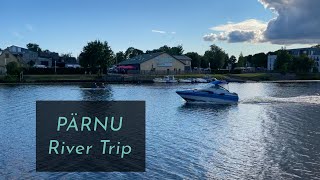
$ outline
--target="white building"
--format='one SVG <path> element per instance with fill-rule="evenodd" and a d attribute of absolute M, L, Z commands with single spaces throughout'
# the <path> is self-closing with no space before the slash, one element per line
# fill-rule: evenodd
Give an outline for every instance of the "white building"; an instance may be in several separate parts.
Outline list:
<path fill-rule="evenodd" d="M 320 48 L 301 48 L 297 49 L 290 49 L 286 51 L 290 52 L 288 53 L 294 56 L 299 56 L 304 54 L 315 61 L 315 68 L 316 66 L 319 72 L 320 70 Z M 274 64 L 277 58 L 277 55 L 268 55 L 268 70 L 270 71 L 274 70 Z"/>

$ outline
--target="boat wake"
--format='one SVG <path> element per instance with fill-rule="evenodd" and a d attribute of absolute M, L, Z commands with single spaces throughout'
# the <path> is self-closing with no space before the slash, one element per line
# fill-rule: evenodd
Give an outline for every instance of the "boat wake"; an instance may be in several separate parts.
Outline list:
<path fill-rule="evenodd" d="M 305 96 L 289 97 L 285 98 L 273 97 L 257 97 L 246 99 L 241 100 L 239 103 L 246 104 L 266 104 L 285 103 L 295 103 L 314 104 L 320 104 L 320 96 L 313 95 L 315 96 Z"/>

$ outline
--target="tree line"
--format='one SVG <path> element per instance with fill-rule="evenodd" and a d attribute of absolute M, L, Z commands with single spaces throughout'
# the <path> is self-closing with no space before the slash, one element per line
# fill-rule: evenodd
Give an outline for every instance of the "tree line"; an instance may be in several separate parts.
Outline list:
<path fill-rule="evenodd" d="M 165 45 L 156 49 L 144 51 L 130 46 L 126 51 L 121 51 L 114 53 L 107 41 L 96 40 L 87 43 L 83 48 L 78 58 L 81 66 L 87 68 L 98 68 L 102 70 L 113 65 L 142 54 L 146 54 L 158 52 L 165 52 L 171 55 L 186 55 L 192 59 L 191 63 L 192 69 L 199 68 L 210 68 L 211 70 L 224 69 L 228 68 L 233 69 L 236 67 L 244 67 L 267 68 L 268 55 L 277 55 L 278 57 L 274 68 L 276 71 L 287 72 L 291 71 L 296 72 L 308 72 L 313 67 L 315 62 L 304 54 L 299 57 L 294 57 L 291 55 L 284 49 L 279 50 L 275 52 L 264 53 L 260 53 L 245 56 L 241 53 L 237 59 L 234 55 L 229 56 L 223 49 L 214 44 L 210 46 L 208 50 L 202 55 L 201 55 L 196 52 L 189 52 L 185 53 L 182 45 L 171 47 Z M 27 49 L 37 52 L 42 52 L 41 48 L 36 44 L 31 43 L 27 44 Z M 65 54 L 62 56 L 71 56 L 71 54 Z M 315 48 L 320 48 L 318 44 Z"/>
<path fill-rule="evenodd" d="M 313 71 L 314 72 L 318 72 L 318 70 L 316 66 L 315 65 L 315 61 L 304 54 L 300 54 L 299 56 L 292 56 L 287 50 L 283 49 L 277 51 L 273 54 L 277 55 L 277 60 L 275 61 L 274 68 L 275 70 L 283 73 L 290 72 L 302 73 L 307 72 Z"/>
<path fill-rule="evenodd" d="M 85 46 L 80 54 L 79 59 L 80 65 L 87 68 L 94 67 L 98 67 L 102 68 L 109 67 L 114 64 L 117 64 L 121 62 L 142 54 L 146 54 L 159 52 L 163 52 L 167 53 L 171 55 L 185 55 L 191 58 L 192 60 L 191 64 L 192 68 L 205 68 L 218 69 L 225 68 L 228 64 L 232 64 L 232 66 L 235 66 L 237 60 L 235 56 L 230 56 L 223 50 L 219 47 L 215 45 L 211 45 L 204 55 L 202 56 L 195 52 L 191 52 L 185 53 L 182 45 L 171 47 L 165 45 L 156 49 L 144 51 L 133 47 L 129 47 L 126 51 L 121 51 L 114 53 L 111 48 L 105 40 L 104 42 L 97 40 L 90 42 Z"/>

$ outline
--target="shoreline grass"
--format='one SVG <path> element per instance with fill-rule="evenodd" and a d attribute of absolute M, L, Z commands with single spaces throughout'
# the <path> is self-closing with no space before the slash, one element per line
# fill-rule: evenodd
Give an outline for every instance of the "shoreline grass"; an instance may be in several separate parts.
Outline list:
<path fill-rule="evenodd" d="M 88 75 L 79 74 L 67 75 L 59 75 L 56 74 L 52 75 L 24 75 L 22 82 L 19 81 L 19 76 L 8 76 L 0 75 L 0 83 L 46 83 L 53 83 L 76 82 L 87 82 L 106 81 L 105 77 L 115 77 L 115 80 L 107 80 L 107 82 L 114 83 L 135 83 L 133 82 L 145 83 L 152 82 L 152 79 L 158 77 L 163 77 L 166 75 L 144 75 L 126 74 L 106 75 L 108 76 Z M 207 77 L 216 78 L 220 80 L 224 80 L 240 82 L 253 81 L 276 81 L 299 80 L 320 80 L 320 73 L 315 73 L 293 74 L 288 74 L 284 75 L 279 73 L 244 73 L 242 74 L 180 74 L 174 75 L 176 79 L 195 78 L 200 78 Z"/>

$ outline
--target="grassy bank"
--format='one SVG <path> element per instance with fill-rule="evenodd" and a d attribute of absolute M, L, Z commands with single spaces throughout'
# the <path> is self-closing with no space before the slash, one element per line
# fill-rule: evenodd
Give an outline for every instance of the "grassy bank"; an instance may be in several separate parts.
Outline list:
<path fill-rule="evenodd" d="M 102 80 L 102 78 L 96 75 L 24 75 L 22 80 L 20 82 L 19 76 L 0 76 L 0 82 L 5 83 L 18 83 L 16 82 L 23 83 L 32 83 L 51 82 L 91 82 L 98 81 Z"/>
<path fill-rule="evenodd" d="M 102 81 L 106 80 L 111 83 L 150 83 L 154 78 L 159 77 L 164 77 L 164 75 L 131 75 L 126 74 L 122 75 L 118 74 L 116 75 L 101 76 L 93 75 L 25 75 L 20 83 L 32 83 L 61 82 L 89 82 Z M 270 81 L 293 80 L 320 80 L 320 73 L 291 74 L 269 73 L 245 73 L 243 74 L 183 74 L 175 75 L 175 78 L 179 79 L 194 78 L 198 78 L 209 77 L 216 78 L 222 80 L 234 81 L 238 82 L 255 81 Z M 20 82 L 19 76 L 0 76 L 0 83 L 15 83 Z"/>

